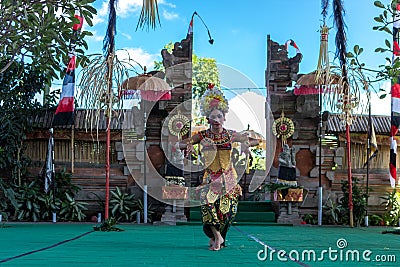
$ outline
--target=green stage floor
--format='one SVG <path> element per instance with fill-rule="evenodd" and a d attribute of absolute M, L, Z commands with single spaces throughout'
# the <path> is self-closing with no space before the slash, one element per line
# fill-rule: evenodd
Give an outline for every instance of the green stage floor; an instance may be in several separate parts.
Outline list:
<path fill-rule="evenodd" d="M 353 228 L 321 226 L 268 226 L 246 225 L 232 226 L 227 238 L 227 247 L 217 251 L 208 251 L 208 241 L 202 231 L 201 225 L 161 226 L 128 224 L 118 225 L 124 232 L 92 232 L 94 224 L 69 224 L 61 223 L 49 224 L 7 223 L 5 228 L 0 228 L 0 266 L 170 266 L 205 266 L 209 267 L 218 266 L 342 266 L 343 264 L 353 266 L 400 266 L 400 235 L 392 234 L 381 234 L 385 230 L 393 230 L 394 228 L 373 227 L 365 228 Z M 272 251 L 284 250 L 291 255 L 292 259 L 282 253 Z M 268 257 L 264 258 L 267 250 Z"/>

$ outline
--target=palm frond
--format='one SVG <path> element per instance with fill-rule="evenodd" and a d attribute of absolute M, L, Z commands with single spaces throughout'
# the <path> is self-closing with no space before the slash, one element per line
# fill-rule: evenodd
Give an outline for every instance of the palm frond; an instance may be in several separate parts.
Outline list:
<path fill-rule="evenodd" d="M 339 59 L 340 65 L 342 68 L 343 76 L 346 76 L 346 67 L 345 69 L 346 63 L 347 44 L 346 39 L 346 33 L 345 31 L 346 25 L 344 21 L 345 10 L 344 9 L 342 0 L 334 0 L 333 3 L 334 20 L 334 24 L 337 30 L 336 36 L 335 38 L 336 50 L 335 57 Z"/>
<path fill-rule="evenodd" d="M 141 12 L 138 23 L 136 29 L 136 30 L 140 28 L 142 29 L 146 27 L 147 27 L 147 30 L 150 26 L 153 29 L 155 29 L 157 25 L 157 21 L 160 25 L 160 21 L 159 14 L 157 0 L 143 0 L 143 4 Z"/>
<path fill-rule="evenodd" d="M 103 52 L 106 58 L 107 56 L 115 50 L 115 44 L 116 24 L 116 14 L 115 5 L 117 4 L 117 0 L 110 0 L 109 5 L 109 12 L 107 29 L 105 37 L 103 41 Z"/>
<path fill-rule="evenodd" d="M 329 4 L 329 0 L 321 0 L 321 5 L 322 11 L 321 13 L 323 17 L 324 22 L 327 15 Z"/>
<path fill-rule="evenodd" d="M 141 65 L 131 58 L 127 51 L 127 55 L 117 53 L 111 57 L 108 57 L 108 60 L 113 60 L 112 81 L 113 88 L 110 93 L 108 90 L 109 80 L 108 65 L 107 58 L 102 55 L 94 55 L 87 67 L 82 70 L 82 74 L 79 85 L 81 91 L 78 97 L 79 106 L 88 110 L 85 120 L 86 124 L 86 129 L 99 129 L 101 121 L 100 120 L 104 114 L 108 110 L 110 106 L 116 109 L 122 108 L 123 100 L 118 98 L 118 91 L 122 83 L 133 73 L 136 75 L 139 73 L 137 69 L 142 69 Z M 108 111 L 106 114 L 110 114 Z"/>

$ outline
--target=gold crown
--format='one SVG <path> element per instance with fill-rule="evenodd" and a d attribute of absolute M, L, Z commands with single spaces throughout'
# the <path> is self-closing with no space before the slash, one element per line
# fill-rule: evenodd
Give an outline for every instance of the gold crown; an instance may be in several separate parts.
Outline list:
<path fill-rule="evenodd" d="M 202 115 L 208 117 L 212 110 L 217 109 L 224 113 L 224 114 L 228 112 L 229 110 L 228 102 L 226 98 L 224 96 L 221 90 L 217 88 L 212 84 L 210 83 L 206 91 L 202 97 L 201 101 L 200 110 Z"/>

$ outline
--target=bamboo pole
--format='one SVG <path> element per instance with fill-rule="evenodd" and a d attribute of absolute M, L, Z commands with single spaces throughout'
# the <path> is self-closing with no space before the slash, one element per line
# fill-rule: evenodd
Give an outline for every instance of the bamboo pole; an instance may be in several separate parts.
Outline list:
<path fill-rule="evenodd" d="M 113 65 L 114 51 L 111 51 L 108 58 L 107 62 L 108 68 L 108 102 L 109 100 L 107 111 L 107 123 L 106 146 L 106 185 L 105 208 L 105 219 L 107 220 L 109 217 L 109 205 L 110 191 L 109 187 L 110 181 L 110 138 L 111 140 L 110 134 L 112 110 L 113 100 L 112 79 Z"/>
<path fill-rule="evenodd" d="M 113 79 L 113 73 L 115 50 L 115 42 L 116 20 L 115 1 L 111 0 L 109 3 L 109 20 L 107 32 L 105 40 L 107 40 L 105 48 L 107 52 L 106 58 L 107 70 L 107 96 L 108 106 L 106 111 L 107 121 L 106 147 L 106 185 L 105 208 L 105 220 L 108 220 L 109 216 L 109 205 L 110 191 L 109 187 L 110 179 L 110 140 L 111 120 L 113 104 L 113 91 L 112 87 Z"/>
<path fill-rule="evenodd" d="M 372 121 L 371 116 L 371 106 L 370 91 L 368 91 L 369 101 L 368 121 L 368 128 L 367 147 L 367 155 L 366 159 L 367 161 L 366 180 L 366 200 L 365 219 L 365 226 L 369 226 L 368 210 L 369 192 L 369 186 L 370 166 L 370 161 L 369 159 L 371 151 L 371 133 L 372 135 L 371 129 L 371 125 Z"/>

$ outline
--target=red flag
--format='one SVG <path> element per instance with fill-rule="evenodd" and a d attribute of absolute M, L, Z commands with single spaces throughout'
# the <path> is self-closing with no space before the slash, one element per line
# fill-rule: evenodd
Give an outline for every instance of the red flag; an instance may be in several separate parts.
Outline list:
<path fill-rule="evenodd" d="M 188 33 L 187 34 L 189 35 L 193 33 L 193 20 L 194 16 L 192 16 L 188 29 Z"/>
<path fill-rule="evenodd" d="M 397 173 L 396 160 L 397 162 L 397 143 L 394 137 L 397 133 L 400 125 L 400 91 L 399 76 L 396 83 L 392 84 L 391 91 L 391 129 L 390 134 L 391 134 L 390 157 L 389 169 L 390 173 L 390 183 L 392 188 L 394 188 L 396 183 Z M 399 22 L 400 20 L 400 4 L 397 4 L 393 19 L 393 48 L 394 46 L 393 55 L 393 60 L 399 55 L 399 32 L 400 26 Z"/>
<path fill-rule="evenodd" d="M 296 49 L 296 53 L 299 54 L 301 54 L 300 50 L 295 42 L 291 39 L 287 40 L 289 41 L 286 41 L 285 45 L 286 51 L 288 51 L 288 47 L 289 45 L 295 48 Z"/>
<path fill-rule="evenodd" d="M 60 125 L 74 125 L 74 102 L 75 80 L 75 70 L 76 66 L 75 47 L 75 43 L 71 40 L 69 55 L 69 62 L 67 67 L 66 74 L 63 81 L 62 90 L 59 103 L 54 116 L 53 121 L 53 126 Z M 73 35 L 77 35 L 79 31 L 82 27 L 83 22 L 83 18 L 78 15 L 74 15 L 79 21 L 79 23 L 73 25 Z M 73 40 L 74 38 L 70 39 Z"/>

